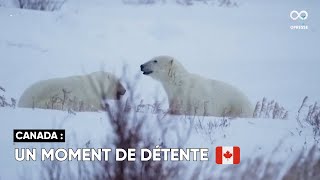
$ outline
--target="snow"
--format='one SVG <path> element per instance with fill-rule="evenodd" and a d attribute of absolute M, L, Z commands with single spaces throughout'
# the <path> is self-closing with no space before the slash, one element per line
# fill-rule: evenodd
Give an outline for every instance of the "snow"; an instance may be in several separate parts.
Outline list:
<path fill-rule="evenodd" d="M 59 111 L 53 110 L 46 110 L 18 108 L 17 109 L 5 108 L 0 110 L 0 116 L 7 121 L 0 129 L 2 135 L 0 139 L 2 143 L 0 161 L 6 163 L 1 163 L 1 174 L 3 179 L 16 179 L 17 175 L 21 175 L 21 167 L 32 167 L 29 172 L 34 172 L 34 176 L 38 175 L 36 171 L 39 161 L 31 162 L 18 162 L 14 160 L 14 148 L 23 148 L 66 147 L 72 148 L 79 147 L 85 147 L 86 142 L 90 141 L 90 146 L 97 148 L 101 148 L 106 141 L 106 137 L 111 138 L 110 133 L 112 130 L 108 124 L 104 113 L 78 113 L 74 115 Z M 275 162 L 287 161 L 294 160 L 296 154 L 300 153 L 302 148 L 309 150 L 314 143 L 312 131 L 311 127 L 304 128 L 302 134 L 299 134 L 296 128 L 299 127 L 295 120 L 263 119 L 236 119 L 230 120 L 230 126 L 224 128 L 220 127 L 214 128 L 211 133 L 207 133 L 206 129 L 209 122 L 220 122 L 221 118 L 208 117 L 204 118 L 196 117 L 185 120 L 168 116 L 164 121 L 176 121 L 169 130 L 166 135 L 167 140 L 165 144 L 167 148 L 176 148 L 179 143 L 175 137 L 175 132 L 178 130 L 181 136 L 187 136 L 186 131 L 190 126 L 190 119 L 193 128 L 190 135 L 185 144 L 181 146 L 185 148 L 209 148 L 209 160 L 213 165 L 208 167 L 214 168 L 215 172 L 220 172 L 225 167 L 214 165 L 214 157 L 215 147 L 219 145 L 230 146 L 239 146 L 241 149 L 241 162 L 250 157 L 257 157 L 262 156 Z M 47 143 L 12 143 L 12 129 L 23 129 L 32 128 L 36 129 L 47 128 L 61 128 L 66 129 L 66 144 L 57 143 L 53 144 Z M 159 131 L 156 115 L 149 114 L 146 122 L 155 134 Z M 188 162 L 189 166 L 193 167 L 202 162 Z M 200 121 L 204 128 L 195 128 Z M 277 154 L 272 153 L 278 147 Z M 158 139 L 162 136 L 159 136 L 153 139 Z"/>
<path fill-rule="evenodd" d="M 242 1 L 239 8 L 224 8 L 199 5 L 188 7 L 172 5 L 138 6 L 125 6 L 115 1 L 92 0 L 92 1 L 69 0 L 60 11 L 46 12 L 16 9 L 9 5 L 0 9 L 0 85 L 6 88 L 6 97 L 14 97 L 18 99 L 24 90 L 33 83 L 45 79 L 68 76 L 96 71 L 102 68 L 121 76 L 122 64 L 127 64 L 130 78 L 140 71 L 139 66 L 154 56 L 165 54 L 176 57 L 191 72 L 230 83 L 244 91 L 253 103 L 266 97 L 270 100 L 274 99 L 288 110 L 290 116 L 288 120 L 268 119 L 235 119 L 230 121 L 230 127 L 218 128 L 209 134 L 202 130 L 194 129 L 184 147 L 202 147 L 210 149 L 212 165 L 215 145 L 238 145 L 241 149 L 241 161 L 252 155 L 270 157 L 275 161 L 294 158 L 293 154 L 300 152 L 301 148 L 310 148 L 314 142 L 311 127 L 304 128 L 301 134 L 295 118 L 299 106 L 304 96 L 308 95 L 312 101 L 320 101 L 319 67 L 320 63 L 320 47 L 319 1 L 314 0 L 306 2 L 300 0 L 290 1 Z M 0 179 L 18 179 L 21 165 L 38 164 L 30 162 L 16 162 L 13 157 L 14 147 L 31 147 L 50 146 L 50 144 L 30 144 L 12 143 L 12 130 L 20 128 L 47 128 L 62 127 L 66 129 L 69 137 L 76 137 L 78 146 L 83 145 L 89 140 L 99 148 L 109 127 L 105 123 L 105 113 L 79 113 L 72 115 L 62 111 L 0 108 L 1 125 L 0 130 L 1 134 Z M 137 84 L 137 91 L 144 102 L 152 104 L 156 95 L 160 100 L 167 96 L 159 83 L 146 76 L 141 76 Z M 289 26 L 302 24 L 290 20 L 289 13 L 293 10 L 307 10 L 309 17 L 304 23 L 310 30 L 291 30 Z M 195 118 L 194 123 L 201 121 L 205 124 L 222 119 L 213 117 L 203 118 Z M 189 123 L 173 116 L 178 126 L 184 126 Z M 272 151 L 280 144 L 277 157 L 273 157 Z M 150 122 L 156 121 L 154 115 L 150 114 Z M 218 169 L 222 167 L 214 165 Z"/>

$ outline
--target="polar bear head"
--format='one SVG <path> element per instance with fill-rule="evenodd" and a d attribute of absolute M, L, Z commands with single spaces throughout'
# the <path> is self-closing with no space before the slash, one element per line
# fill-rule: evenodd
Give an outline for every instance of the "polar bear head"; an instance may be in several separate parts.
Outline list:
<path fill-rule="evenodd" d="M 162 81 L 162 82 L 175 80 L 178 76 L 184 74 L 182 73 L 186 73 L 186 71 L 182 65 L 175 58 L 168 56 L 158 56 L 153 58 L 147 62 L 141 65 L 140 68 L 144 75 L 147 75 L 157 80 Z"/>
<path fill-rule="evenodd" d="M 89 82 L 94 89 L 97 90 L 100 95 L 107 99 L 114 99 L 119 100 L 126 92 L 126 90 L 117 77 L 112 74 L 107 72 L 99 71 L 100 72 L 96 72 L 89 74 Z"/>

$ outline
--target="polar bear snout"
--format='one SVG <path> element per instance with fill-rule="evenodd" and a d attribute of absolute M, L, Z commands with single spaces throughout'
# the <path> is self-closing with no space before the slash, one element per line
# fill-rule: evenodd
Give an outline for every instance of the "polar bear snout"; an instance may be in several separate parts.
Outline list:
<path fill-rule="evenodd" d="M 140 65 L 140 68 L 144 75 L 148 75 L 152 73 L 153 71 L 144 64 Z"/>
<path fill-rule="evenodd" d="M 126 92 L 126 90 L 120 83 L 117 87 L 116 98 L 118 99 L 122 98 L 120 97 L 123 96 Z"/>

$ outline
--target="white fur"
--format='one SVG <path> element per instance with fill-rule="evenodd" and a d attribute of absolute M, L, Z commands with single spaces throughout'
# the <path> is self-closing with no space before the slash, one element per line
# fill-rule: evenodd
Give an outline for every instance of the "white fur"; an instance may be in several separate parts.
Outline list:
<path fill-rule="evenodd" d="M 208 79 L 195 74 L 189 73 L 175 58 L 168 56 L 159 56 L 152 59 L 141 66 L 141 71 L 155 79 L 161 82 L 167 94 L 169 103 L 170 112 L 173 114 L 196 115 L 215 116 L 222 117 L 220 116 L 243 117 L 251 117 L 253 112 L 251 104 L 247 97 L 238 89 L 226 83 L 220 81 Z"/>
<path fill-rule="evenodd" d="M 45 80 L 35 83 L 31 87 L 27 88 L 21 97 L 18 104 L 19 107 L 35 108 L 50 109 L 57 109 L 62 110 L 71 109 L 77 111 L 97 111 L 102 109 L 102 98 L 104 95 L 105 99 L 119 99 L 121 95 L 125 94 L 125 90 L 117 78 L 109 73 L 100 71 L 86 75 L 80 76 L 75 76 Z M 70 93 L 68 93 L 64 97 L 63 89 Z"/>

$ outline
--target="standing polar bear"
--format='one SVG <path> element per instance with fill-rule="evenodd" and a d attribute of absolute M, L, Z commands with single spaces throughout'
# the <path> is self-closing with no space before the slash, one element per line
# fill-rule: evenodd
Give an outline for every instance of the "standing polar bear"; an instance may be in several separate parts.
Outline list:
<path fill-rule="evenodd" d="M 161 82 L 167 94 L 169 103 L 170 113 L 173 114 L 217 116 L 221 117 L 223 116 L 238 117 L 252 117 L 253 109 L 249 100 L 243 93 L 236 88 L 230 85 L 220 81 L 208 79 L 195 74 L 190 73 L 184 68 L 182 64 L 172 57 L 168 56 L 158 56 L 143 64 L 140 67 L 144 75 L 147 75 Z"/>
<path fill-rule="evenodd" d="M 51 109 L 65 110 L 84 111 L 96 111 L 103 110 L 103 106 L 102 99 L 110 99 L 119 100 L 121 96 L 125 94 L 126 90 L 120 82 L 118 78 L 111 74 L 103 71 L 99 71 L 93 73 L 81 76 L 74 76 L 62 78 L 58 78 L 46 80 L 41 81 L 34 84 L 30 87 L 26 89 L 21 97 L 20 97 L 18 105 L 20 107 L 34 108 Z"/>

